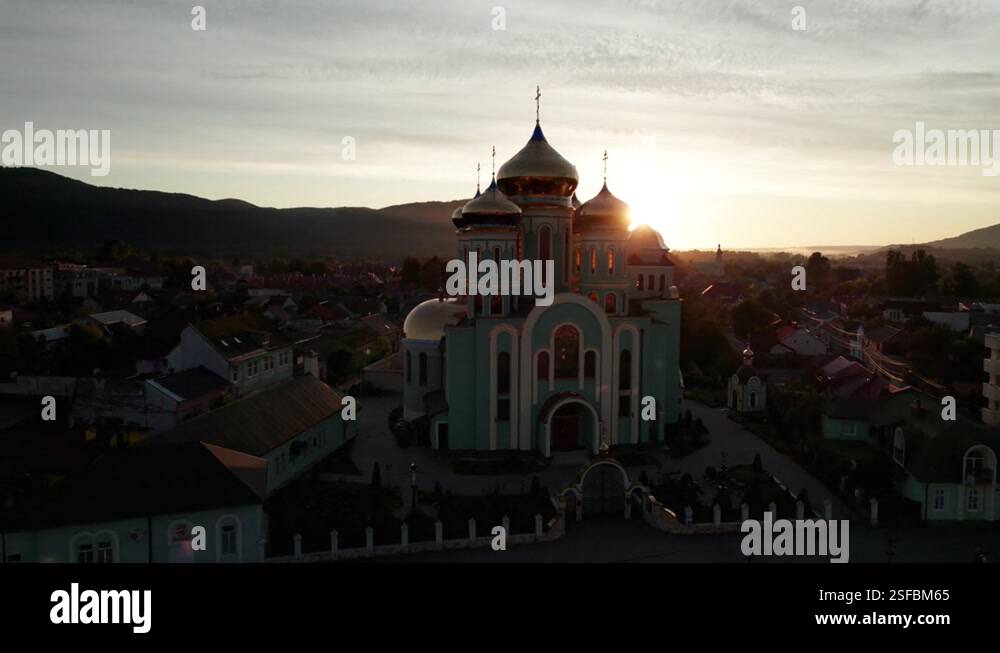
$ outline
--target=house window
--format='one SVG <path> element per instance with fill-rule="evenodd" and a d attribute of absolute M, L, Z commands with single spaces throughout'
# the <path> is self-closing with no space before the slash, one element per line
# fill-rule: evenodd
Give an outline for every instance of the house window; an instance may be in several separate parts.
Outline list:
<path fill-rule="evenodd" d="M 109 541 L 100 541 L 97 546 L 97 552 L 96 563 L 113 563 L 113 544 Z"/>
<path fill-rule="evenodd" d="M 611 315 L 615 314 L 616 310 L 616 295 L 613 293 L 608 293 L 605 297 L 605 309 L 606 313 Z"/>
<path fill-rule="evenodd" d="M 423 387 L 427 385 L 427 353 L 419 353 L 418 367 L 419 380 L 418 378 L 419 385 Z"/>
<path fill-rule="evenodd" d="M 570 325 L 562 325 L 556 331 L 554 335 L 555 359 L 555 378 L 577 378 L 579 373 L 579 361 L 580 335 L 576 328 Z"/>
<path fill-rule="evenodd" d="M 968 489 L 966 507 L 967 511 L 972 512 L 978 512 L 980 509 L 980 495 L 978 487 L 971 487 Z"/>
<path fill-rule="evenodd" d="M 230 523 L 224 525 L 222 528 L 221 539 L 221 551 L 223 555 L 228 555 L 235 554 L 237 549 L 236 530 L 235 524 Z"/>
<path fill-rule="evenodd" d="M 264 371 L 270 371 L 274 366 L 274 356 L 268 356 L 264 358 Z"/>
<path fill-rule="evenodd" d="M 259 371 L 258 363 L 257 359 L 249 363 L 248 368 L 248 377 L 251 378 L 256 377 Z"/>
<path fill-rule="evenodd" d="M 640 274 L 641 275 L 638 275 L 636 284 L 637 290 L 641 291 L 644 290 L 644 276 Z"/>
<path fill-rule="evenodd" d="M 946 495 L 944 489 L 936 489 L 934 493 L 933 504 L 933 510 L 939 512 L 945 510 L 946 502 Z"/>
<path fill-rule="evenodd" d="M 497 393 L 505 394 L 510 392 L 510 353 L 506 352 L 502 352 L 498 354 L 497 369 Z"/>
<path fill-rule="evenodd" d="M 235 367 L 231 368 L 231 379 L 232 383 L 237 383 L 239 379 L 239 371 L 238 367 Z"/>
<path fill-rule="evenodd" d="M 856 433 L 856 423 L 852 422 L 845 422 L 842 428 L 842 434 L 846 436 L 853 437 Z"/>
<path fill-rule="evenodd" d="M 77 562 L 87 564 L 94 563 L 95 557 L 93 544 L 88 542 L 78 545 L 77 550 Z"/>

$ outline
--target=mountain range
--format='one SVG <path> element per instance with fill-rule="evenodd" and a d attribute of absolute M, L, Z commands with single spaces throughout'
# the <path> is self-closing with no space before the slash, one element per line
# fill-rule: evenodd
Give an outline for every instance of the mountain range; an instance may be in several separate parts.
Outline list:
<path fill-rule="evenodd" d="M 282 209 L 261 207 L 237 199 L 209 200 L 186 194 L 99 187 L 47 171 L 31 168 L 0 168 L 0 251 L 27 254 L 66 250 L 90 250 L 109 240 L 125 240 L 151 252 L 203 256 L 336 256 L 397 261 L 406 256 L 449 256 L 454 250 L 454 229 L 449 215 L 467 200 L 401 204 L 378 209 L 355 207 Z M 953 256 L 973 250 L 1000 250 L 1000 223 L 930 243 L 902 246 L 907 250 L 919 247 L 950 252 Z"/>

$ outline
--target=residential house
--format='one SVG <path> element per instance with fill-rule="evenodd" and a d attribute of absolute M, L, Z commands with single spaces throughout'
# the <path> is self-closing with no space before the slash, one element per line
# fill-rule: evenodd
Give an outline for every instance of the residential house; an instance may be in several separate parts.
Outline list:
<path fill-rule="evenodd" d="M 307 375 L 286 380 L 269 389 L 233 402 L 201 416 L 182 423 L 177 427 L 152 439 L 151 444 L 193 441 L 201 441 L 264 459 L 267 463 L 266 484 L 267 495 L 302 474 L 346 442 L 348 435 L 347 425 L 341 417 L 342 396 L 317 378 Z"/>

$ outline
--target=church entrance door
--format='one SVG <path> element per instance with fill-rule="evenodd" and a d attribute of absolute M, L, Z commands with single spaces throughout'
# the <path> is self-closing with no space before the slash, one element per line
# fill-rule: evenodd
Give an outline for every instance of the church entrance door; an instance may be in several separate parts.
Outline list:
<path fill-rule="evenodd" d="M 578 448 L 578 436 L 581 423 L 581 418 L 578 406 L 571 404 L 560 409 L 558 413 L 551 417 L 551 436 L 552 440 L 551 447 L 553 451 L 564 451 Z"/>

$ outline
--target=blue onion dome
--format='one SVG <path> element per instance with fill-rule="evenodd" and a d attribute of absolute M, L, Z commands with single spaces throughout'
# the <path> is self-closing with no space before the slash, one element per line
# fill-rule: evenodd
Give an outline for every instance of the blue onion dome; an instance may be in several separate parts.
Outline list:
<path fill-rule="evenodd" d="M 550 196 L 571 197 L 580 179 L 576 167 L 559 154 L 547 141 L 541 129 L 540 124 L 536 122 L 534 132 L 526 145 L 509 160 L 500 167 L 497 176 L 501 190 L 509 196 Z"/>
<path fill-rule="evenodd" d="M 489 187 L 478 196 L 471 200 L 462 208 L 461 217 L 461 227 L 477 225 L 504 225 L 515 226 L 519 223 L 522 213 L 521 207 L 509 200 L 506 196 L 498 187 L 496 179 L 493 178 Z"/>

